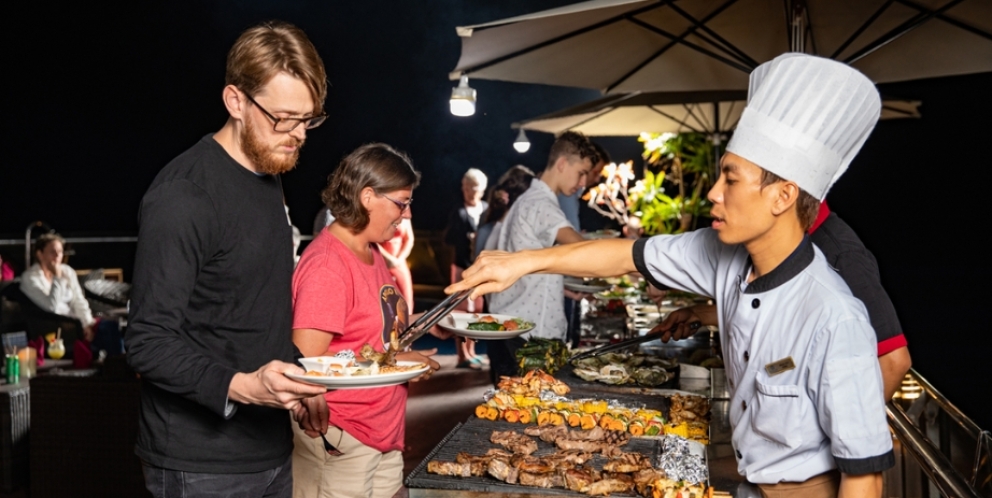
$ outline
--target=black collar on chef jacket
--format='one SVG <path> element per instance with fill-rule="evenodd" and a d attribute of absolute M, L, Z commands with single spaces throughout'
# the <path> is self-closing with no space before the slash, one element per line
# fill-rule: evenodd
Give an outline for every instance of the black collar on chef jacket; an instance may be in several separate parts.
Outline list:
<path fill-rule="evenodd" d="M 802 242 L 790 255 L 790 256 L 769 273 L 756 279 L 748 285 L 744 291 L 745 294 L 756 294 L 770 291 L 784 284 L 800 273 L 813 261 L 815 254 L 813 247 L 808 235 L 804 235 Z M 752 266 L 750 257 L 741 278 L 745 280 Z"/>

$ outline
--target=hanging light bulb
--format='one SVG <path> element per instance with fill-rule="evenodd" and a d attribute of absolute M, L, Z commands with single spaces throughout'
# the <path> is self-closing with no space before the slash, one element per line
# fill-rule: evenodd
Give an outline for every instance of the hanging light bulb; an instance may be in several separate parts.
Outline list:
<path fill-rule="evenodd" d="M 474 115 L 476 104 L 476 90 L 468 86 L 468 76 L 461 75 L 458 87 L 453 88 L 451 97 L 449 102 L 450 106 L 450 110 L 453 115 L 460 116 L 469 116 Z"/>
<path fill-rule="evenodd" d="M 528 151 L 531 145 L 525 133 L 523 128 L 521 128 L 513 144 L 515 150 L 520 153 L 524 153 Z"/>

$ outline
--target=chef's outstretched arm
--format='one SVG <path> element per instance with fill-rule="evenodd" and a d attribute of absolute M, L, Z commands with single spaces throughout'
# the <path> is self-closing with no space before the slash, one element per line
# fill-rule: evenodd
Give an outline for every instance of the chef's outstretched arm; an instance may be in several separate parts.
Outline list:
<path fill-rule="evenodd" d="M 475 287 L 470 299 L 490 293 L 503 291 L 525 275 L 536 273 L 548 273 L 569 275 L 579 277 L 609 277 L 636 271 L 632 251 L 634 241 L 625 239 L 610 239 L 573 243 L 540 250 L 530 250 L 511 253 L 496 251 L 486 251 L 480 254 L 475 263 L 462 274 L 463 280 L 446 288 L 445 292 L 449 294 Z"/>

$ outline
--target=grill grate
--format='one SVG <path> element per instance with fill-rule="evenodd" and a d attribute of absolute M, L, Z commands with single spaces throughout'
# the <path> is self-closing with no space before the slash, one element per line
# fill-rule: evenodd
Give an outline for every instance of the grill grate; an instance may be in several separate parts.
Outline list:
<path fill-rule="evenodd" d="M 560 496 L 587 496 L 581 493 L 561 488 L 540 488 L 507 484 L 489 476 L 479 476 L 463 477 L 430 474 L 426 472 L 427 463 L 432 460 L 454 461 L 458 452 L 465 452 L 475 455 L 485 454 L 490 448 L 503 448 L 489 441 L 493 431 L 515 430 L 522 433 L 524 425 L 473 418 L 462 424 L 457 425 L 410 474 L 405 481 L 407 487 L 452 490 L 463 490 L 483 492 L 541 494 Z M 621 449 L 625 452 L 642 454 L 650 458 L 652 462 L 656 461 L 661 447 L 656 439 L 633 438 Z M 535 437 L 538 444 L 537 456 L 553 453 L 556 449 L 553 444 L 542 441 Z M 587 465 L 600 470 L 607 459 L 597 454 Z M 612 496 L 636 496 L 615 494 Z"/>

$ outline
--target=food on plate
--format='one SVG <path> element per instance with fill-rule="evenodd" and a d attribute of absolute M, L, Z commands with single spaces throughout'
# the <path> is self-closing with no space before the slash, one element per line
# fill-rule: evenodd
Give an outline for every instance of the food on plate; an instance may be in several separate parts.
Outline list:
<path fill-rule="evenodd" d="M 533 328 L 534 324 L 519 318 L 513 318 L 500 322 L 494 317 L 490 315 L 484 315 L 479 317 L 478 321 L 469 323 L 466 328 L 467 330 L 488 331 L 512 331 Z"/>
<path fill-rule="evenodd" d="M 361 356 L 366 360 L 372 361 L 381 367 L 388 366 L 395 366 L 396 362 L 395 358 L 396 354 L 400 349 L 397 333 L 394 329 L 391 333 L 389 347 L 386 351 L 381 353 L 376 351 L 371 345 L 367 343 L 363 345 L 360 351 Z"/>
<path fill-rule="evenodd" d="M 516 351 L 515 356 L 518 362 L 520 374 L 524 374 L 536 369 L 540 369 L 549 374 L 553 374 L 566 364 L 571 355 L 571 351 L 565 343 L 559 340 L 553 340 L 538 338 L 531 338 Z"/>

